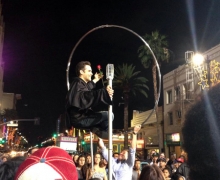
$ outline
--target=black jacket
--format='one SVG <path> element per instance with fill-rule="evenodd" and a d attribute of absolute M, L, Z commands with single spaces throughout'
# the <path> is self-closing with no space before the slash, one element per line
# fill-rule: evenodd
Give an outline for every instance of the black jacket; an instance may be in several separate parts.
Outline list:
<path fill-rule="evenodd" d="M 66 112 L 67 126 L 71 127 L 74 123 L 76 123 L 82 119 L 86 117 L 88 117 L 93 115 L 96 113 L 91 109 L 96 106 L 100 103 L 103 103 L 108 105 L 112 105 L 112 102 L 110 98 L 106 89 L 105 88 L 99 89 L 95 89 L 95 82 L 91 81 L 87 83 L 80 78 L 76 77 L 71 84 L 70 89 L 67 94 L 66 101 Z"/>
<path fill-rule="evenodd" d="M 187 164 L 186 163 L 182 163 L 178 168 L 176 172 L 176 174 L 183 176 L 187 179 L 185 180 L 189 180 L 189 172 L 190 170 Z"/>

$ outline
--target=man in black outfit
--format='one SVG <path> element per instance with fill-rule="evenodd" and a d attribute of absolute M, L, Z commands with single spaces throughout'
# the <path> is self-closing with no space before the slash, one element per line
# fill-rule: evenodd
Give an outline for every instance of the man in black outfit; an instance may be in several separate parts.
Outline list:
<path fill-rule="evenodd" d="M 104 139 L 108 139 L 108 111 L 95 112 L 91 109 L 101 103 L 108 105 L 112 105 L 112 99 L 114 91 L 109 85 L 105 88 L 99 89 L 95 89 L 95 84 L 104 76 L 100 73 L 96 73 L 93 80 L 91 80 L 92 75 L 93 75 L 90 62 L 86 61 L 80 61 L 76 66 L 76 73 L 78 77 L 75 78 L 71 84 L 70 89 L 68 92 L 66 100 L 66 119 L 67 125 L 70 129 L 73 125 L 74 128 L 89 129 L 99 137 Z"/>

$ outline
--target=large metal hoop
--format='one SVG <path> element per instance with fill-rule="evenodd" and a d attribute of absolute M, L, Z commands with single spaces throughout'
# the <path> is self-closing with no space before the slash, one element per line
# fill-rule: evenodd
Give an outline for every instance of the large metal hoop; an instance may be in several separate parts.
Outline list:
<path fill-rule="evenodd" d="M 156 101 L 155 99 L 155 104 L 153 109 L 149 115 L 146 119 L 142 124 L 142 125 L 146 123 L 156 109 L 156 108 L 158 105 L 159 100 L 160 96 L 161 88 L 161 74 L 158 62 L 155 55 L 154 54 L 148 43 L 138 34 L 130 29 L 127 28 L 122 26 L 114 25 L 102 25 L 97 27 L 96 27 L 92 29 L 82 36 L 76 44 L 73 49 L 70 55 L 68 62 L 66 71 L 67 89 L 69 90 L 70 85 L 69 80 L 69 71 L 71 63 L 72 57 L 76 49 L 81 42 L 86 36 L 95 31 L 99 29 L 106 28 L 118 28 L 123 29 L 130 32 L 139 38 L 147 47 L 150 51 L 152 55 L 156 65 L 158 73 L 159 84 L 158 91 L 158 95 Z"/>

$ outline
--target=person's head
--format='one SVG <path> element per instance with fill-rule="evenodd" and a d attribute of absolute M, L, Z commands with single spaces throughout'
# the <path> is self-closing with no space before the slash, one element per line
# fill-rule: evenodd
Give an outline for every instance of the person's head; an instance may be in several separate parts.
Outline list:
<path fill-rule="evenodd" d="M 79 156 L 77 153 L 75 156 L 74 154 L 74 159 L 73 160 L 75 164 L 77 164 Z"/>
<path fill-rule="evenodd" d="M 91 155 L 89 153 L 86 157 L 86 162 L 87 164 L 91 164 Z"/>
<path fill-rule="evenodd" d="M 188 158 L 187 152 L 183 149 L 182 148 L 180 157 L 184 159 L 184 162 L 186 162 Z"/>
<path fill-rule="evenodd" d="M 141 166 L 141 164 L 140 160 L 135 160 L 134 169 L 135 170 L 140 170 Z"/>
<path fill-rule="evenodd" d="M 170 178 L 171 174 L 171 172 L 169 168 L 164 168 L 162 171 L 164 175 L 165 178 Z"/>
<path fill-rule="evenodd" d="M 1 159 L 3 163 L 7 161 L 8 161 L 8 157 L 7 156 L 3 156 Z"/>
<path fill-rule="evenodd" d="M 94 164 L 100 165 L 101 159 L 102 157 L 100 153 L 95 153 L 94 156 Z"/>
<path fill-rule="evenodd" d="M 2 164 L 1 163 L 0 170 L 0 179 L 3 180 L 14 180 L 15 174 L 17 170 L 20 165 L 25 159 L 25 157 L 23 156 L 18 156 L 14 157 Z"/>
<path fill-rule="evenodd" d="M 118 157 L 118 160 L 127 160 L 128 156 L 128 150 L 124 149 L 125 150 L 121 151 Z"/>
<path fill-rule="evenodd" d="M 184 163 L 184 159 L 180 158 L 179 158 L 177 159 L 173 162 L 173 165 L 176 170 L 177 169 L 178 169 L 179 166 L 183 163 Z"/>
<path fill-rule="evenodd" d="M 80 155 L 78 158 L 77 163 L 77 167 L 82 167 L 85 163 L 85 156 L 84 155 Z"/>
<path fill-rule="evenodd" d="M 91 80 L 91 78 L 93 74 L 92 72 L 91 63 L 88 61 L 80 61 L 76 66 L 76 75 L 82 79 L 86 82 L 92 81 Z"/>
<path fill-rule="evenodd" d="M 116 159 L 118 159 L 119 153 L 113 153 L 113 157 Z"/>
<path fill-rule="evenodd" d="M 178 180 L 185 180 L 187 179 L 183 176 L 178 176 Z"/>
<path fill-rule="evenodd" d="M 187 163 L 190 169 L 190 173 L 189 175 L 190 179 L 198 180 L 212 179 L 220 179 L 220 155 L 219 157 L 220 141 L 220 83 L 212 87 L 208 92 L 204 91 L 196 101 L 193 106 L 189 109 L 186 115 L 182 130 L 183 138 L 183 145 L 184 149 L 187 153 L 188 157 L 187 159 Z"/>
<path fill-rule="evenodd" d="M 19 167 L 17 171 L 14 179 L 17 180 L 25 180 L 32 179 L 39 180 L 60 179 L 66 179 L 77 180 L 78 176 L 76 168 L 74 163 L 72 160 L 71 156 L 64 150 L 58 147 L 54 146 L 49 146 L 51 147 L 42 148 L 37 151 L 34 153 L 23 162 Z"/>
<path fill-rule="evenodd" d="M 152 155 L 157 152 L 155 150 L 151 150 L 150 155 L 151 159 L 152 158 L 154 157 Z"/>
<path fill-rule="evenodd" d="M 176 153 L 171 153 L 170 156 L 170 158 L 173 162 L 176 158 Z"/>
<path fill-rule="evenodd" d="M 160 158 L 158 162 L 159 162 L 159 167 L 161 168 L 165 168 L 166 164 L 166 159 L 164 158 Z"/>
<path fill-rule="evenodd" d="M 155 153 L 152 154 L 152 161 L 155 162 L 156 162 L 159 156 L 159 154 L 155 152 Z"/>
<path fill-rule="evenodd" d="M 161 153 L 159 158 L 165 158 L 165 154 L 163 153 Z"/>
<path fill-rule="evenodd" d="M 40 149 L 37 147 L 33 147 L 29 149 L 28 150 L 27 155 L 28 157 L 38 150 Z"/>
<path fill-rule="evenodd" d="M 165 180 L 164 176 L 162 172 L 159 168 L 158 166 L 154 165 L 148 165 L 144 167 L 141 172 L 139 180 Z"/>

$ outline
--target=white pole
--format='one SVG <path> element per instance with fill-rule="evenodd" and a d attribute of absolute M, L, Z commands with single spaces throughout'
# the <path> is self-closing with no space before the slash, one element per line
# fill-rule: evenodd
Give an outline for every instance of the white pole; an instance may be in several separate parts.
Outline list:
<path fill-rule="evenodd" d="M 91 162 L 92 172 L 94 170 L 93 167 L 94 163 L 93 154 L 93 141 L 92 137 L 93 133 L 91 131 L 90 134 L 90 146 L 91 158 Z"/>
<path fill-rule="evenodd" d="M 109 137 L 108 152 L 108 168 L 109 166 L 108 173 L 108 180 L 112 180 L 112 152 L 113 148 L 112 143 L 112 105 L 109 105 L 108 114 L 109 125 L 108 128 Z M 108 64 L 106 67 L 106 77 L 108 81 L 108 84 L 111 88 L 112 86 L 112 82 L 114 74 L 114 65 L 112 64 Z"/>

